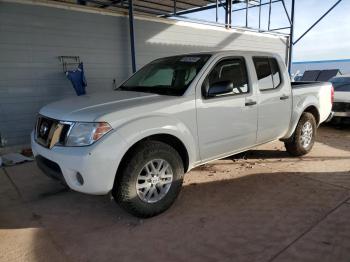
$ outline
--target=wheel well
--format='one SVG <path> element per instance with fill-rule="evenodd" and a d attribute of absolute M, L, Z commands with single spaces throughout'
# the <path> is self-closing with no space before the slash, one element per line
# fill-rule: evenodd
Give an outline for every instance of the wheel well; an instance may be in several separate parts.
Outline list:
<path fill-rule="evenodd" d="M 180 140 L 176 137 L 172 135 L 166 134 L 157 134 L 155 135 L 149 136 L 137 142 L 128 149 L 128 150 L 123 157 L 121 161 L 117 170 L 117 176 L 127 162 L 127 160 L 133 152 L 133 151 L 136 147 L 138 145 L 143 142 L 148 140 L 159 141 L 167 144 L 173 147 L 179 154 L 183 162 L 184 166 L 184 172 L 187 172 L 189 164 L 189 159 L 188 152 L 181 140 Z"/>
<path fill-rule="evenodd" d="M 158 135 L 153 135 L 146 138 L 140 141 L 149 140 L 153 140 L 162 142 L 167 144 L 173 147 L 179 154 L 181 158 L 184 165 L 184 172 L 187 172 L 189 164 L 189 159 L 188 152 L 185 146 L 182 142 L 181 140 L 180 140 L 176 137 L 172 135 L 166 134 L 156 134 Z"/>
<path fill-rule="evenodd" d="M 316 121 L 317 126 L 318 125 L 320 120 L 320 116 L 318 110 L 315 106 L 311 106 L 307 107 L 304 111 L 305 112 L 311 113 L 314 117 Z"/>

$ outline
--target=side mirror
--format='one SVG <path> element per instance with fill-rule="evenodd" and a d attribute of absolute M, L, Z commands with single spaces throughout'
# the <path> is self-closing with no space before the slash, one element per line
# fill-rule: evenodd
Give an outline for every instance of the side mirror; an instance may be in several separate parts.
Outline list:
<path fill-rule="evenodd" d="M 232 81 L 221 81 L 215 83 L 211 86 L 209 88 L 206 96 L 209 97 L 213 97 L 224 94 L 232 93 L 233 91 L 233 85 Z"/>

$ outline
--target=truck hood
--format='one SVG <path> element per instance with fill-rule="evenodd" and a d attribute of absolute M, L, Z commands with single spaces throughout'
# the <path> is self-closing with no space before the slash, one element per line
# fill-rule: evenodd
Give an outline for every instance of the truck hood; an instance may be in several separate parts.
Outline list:
<path fill-rule="evenodd" d="M 39 114 L 55 119 L 69 121 L 78 121 L 91 122 L 108 113 L 144 105 L 149 104 L 155 104 L 153 103 L 176 98 L 174 97 L 140 92 L 124 91 L 111 91 L 111 92 L 91 94 L 78 97 L 70 98 L 51 103 L 45 106 L 40 110 Z"/>
<path fill-rule="evenodd" d="M 350 92 L 343 92 L 335 91 L 334 96 L 334 102 L 343 102 L 350 103 Z"/>

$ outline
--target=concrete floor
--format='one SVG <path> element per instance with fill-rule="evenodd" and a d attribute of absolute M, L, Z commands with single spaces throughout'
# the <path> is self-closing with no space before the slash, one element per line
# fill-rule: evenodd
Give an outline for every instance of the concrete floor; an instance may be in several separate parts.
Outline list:
<path fill-rule="evenodd" d="M 275 142 L 258 148 L 247 153 L 246 158 L 229 158 L 212 163 L 196 169 L 187 174 L 183 189 L 178 199 L 171 209 L 157 217 L 145 220 L 141 220 L 131 216 L 122 210 L 108 196 L 90 196 L 66 190 L 56 183 L 45 177 L 36 167 L 34 163 L 28 163 L 0 170 L 0 261 L 170 261 L 341 261 L 350 261 L 350 127 L 341 130 L 330 127 L 323 127 L 319 129 L 318 141 L 310 154 L 302 158 L 291 158 L 285 153 L 282 142 Z"/>

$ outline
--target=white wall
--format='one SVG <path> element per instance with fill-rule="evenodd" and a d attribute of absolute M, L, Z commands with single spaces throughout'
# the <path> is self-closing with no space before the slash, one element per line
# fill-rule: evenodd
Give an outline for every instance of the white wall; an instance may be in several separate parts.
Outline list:
<path fill-rule="evenodd" d="M 131 72 L 128 18 L 122 15 L 110 15 L 29 4 L 9 3 L 0 1 L 0 132 L 2 137 L 7 140 L 7 145 L 25 144 L 29 142 L 29 135 L 34 125 L 36 114 L 43 105 L 62 98 L 75 95 L 73 89 L 63 73 L 61 65 L 57 57 L 64 55 L 79 56 L 84 63 L 88 85 L 87 93 L 107 91 L 112 89 L 113 78 L 118 83 L 127 77 Z M 276 52 L 285 58 L 286 50 L 286 38 L 278 36 L 226 29 L 182 22 L 147 19 L 137 18 L 135 22 L 136 52 L 138 67 L 158 57 L 181 53 L 228 49 L 235 49 L 258 50 Z"/>

